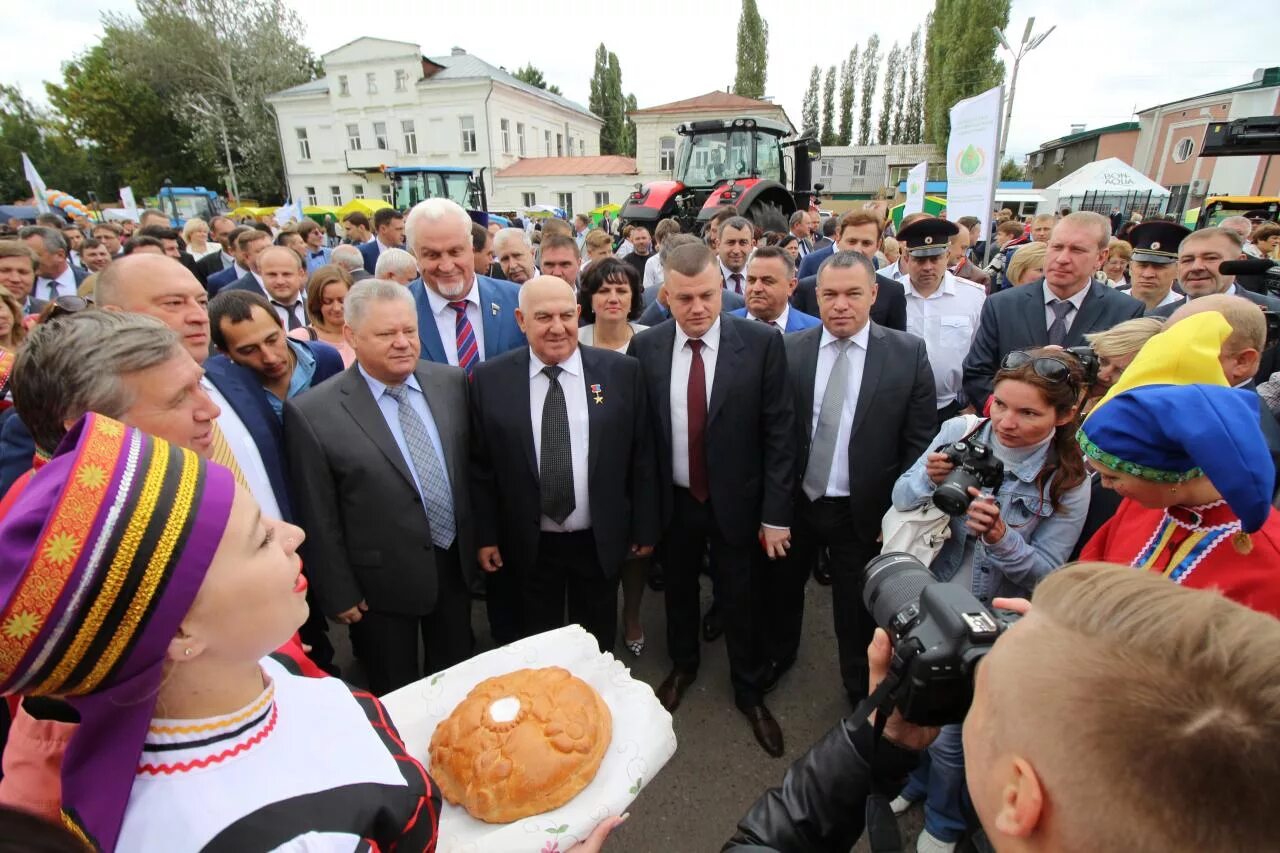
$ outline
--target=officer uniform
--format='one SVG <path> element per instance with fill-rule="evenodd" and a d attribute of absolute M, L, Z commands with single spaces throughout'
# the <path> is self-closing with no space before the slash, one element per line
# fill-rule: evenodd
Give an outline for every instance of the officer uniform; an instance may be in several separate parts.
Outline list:
<path fill-rule="evenodd" d="M 1137 226 L 1130 231 L 1129 239 L 1133 247 L 1131 261 L 1163 265 L 1171 265 L 1177 262 L 1178 250 L 1182 240 L 1192 232 L 1183 226 L 1172 222 L 1152 221 Z M 1185 297 L 1172 286 L 1159 303 L 1152 307 L 1153 311 L 1168 305 L 1182 302 Z M 1130 283 L 1118 288 L 1120 290 L 1132 291 L 1132 279 L 1136 277 L 1131 275 Z"/>

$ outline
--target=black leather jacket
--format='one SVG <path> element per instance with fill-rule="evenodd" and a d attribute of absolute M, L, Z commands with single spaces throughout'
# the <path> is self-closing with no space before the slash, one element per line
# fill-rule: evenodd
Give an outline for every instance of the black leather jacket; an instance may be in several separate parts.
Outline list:
<path fill-rule="evenodd" d="M 781 786 L 766 791 L 739 822 L 736 832 L 721 850 L 742 853 L 749 851 L 826 851 L 848 853 L 864 831 L 866 799 L 875 791 L 890 797 L 901 791 L 906 775 L 915 767 L 919 754 L 882 739 L 875 749 L 875 766 L 870 765 L 874 732 L 870 723 L 847 718 L 833 728 L 788 770 Z"/>

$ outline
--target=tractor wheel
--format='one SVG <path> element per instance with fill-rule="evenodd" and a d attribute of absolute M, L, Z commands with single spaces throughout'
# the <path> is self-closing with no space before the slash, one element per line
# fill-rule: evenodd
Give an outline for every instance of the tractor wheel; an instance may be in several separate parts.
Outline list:
<path fill-rule="evenodd" d="M 788 231 L 788 218 L 777 204 L 772 202 L 756 202 L 743 214 L 764 232 L 771 232 L 784 233 Z"/>

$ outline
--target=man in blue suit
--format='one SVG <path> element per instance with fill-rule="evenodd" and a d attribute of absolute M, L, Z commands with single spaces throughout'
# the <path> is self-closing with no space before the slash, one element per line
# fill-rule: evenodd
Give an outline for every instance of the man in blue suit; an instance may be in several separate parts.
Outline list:
<path fill-rule="evenodd" d="M 801 331 L 821 324 L 820 319 L 791 306 L 789 300 L 796 287 L 796 278 L 794 262 L 785 250 L 774 246 L 759 247 L 746 267 L 746 306 L 729 312 L 735 316 L 748 318 L 767 325 L 783 333 Z"/>
<path fill-rule="evenodd" d="M 223 289 L 239 284 L 243 285 L 250 283 L 261 286 L 254 275 L 257 255 L 271 244 L 270 234 L 251 228 L 245 228 L 236 235 L 234 242 L 235 249 L 233 265 L 209 277 L 206 284 L 206 289 L 211 298 Z"/>
<path fill-rule="evenodd" d="M 382 252 L 392 248 L 403 248 L 406 226 L 403 214 L 395 208 L 384 208 L 377 211 L 374 216 L 375 239 L 363 244 L 358 247 L 363 257 L 365 270 L 372 276 L 375 272 L 377 259 Z"/>

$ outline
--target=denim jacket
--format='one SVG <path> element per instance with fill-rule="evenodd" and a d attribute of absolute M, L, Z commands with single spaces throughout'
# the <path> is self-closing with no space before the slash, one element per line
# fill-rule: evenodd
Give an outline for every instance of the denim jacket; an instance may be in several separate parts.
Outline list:
<path fill-rule="evenodd" d="M 1005 476 L 996 498 L 1007 530 L 1000 542 L 990 546 L 978 538 L 975 545 L 971 592 L 981 601 L 988 604 L 994 597 L 1028 597 L 1039 580 L 1065 563 L 1083 528 L 1091 494 L 1087 480 L 1060 497 L 1061 506 L 1055 513 L 1048 495 L 1052 477 L 1041 495 L 1034 482 L 1052 445 L 1047 446 L 1016 466 L 1005 461 Z M 949 445 L 968 434 L 967 419 L 960 417 L 947 421 L 924 454 L 896 481 L 892 494 L 893 506 L 902 511 L 917 508 L 931 500 L 935 486 L 926 473 L 927 456 L 940 446 Z M 971 536 L 963 516 L 951 519 L 951 535 L 929 568 L 941 581 L 950 581 L 961 567 L 967 538 Z M 1000 446 L 992 439 L 990 423 L 985 423 L 973 437 L 999 452 Z"/>

